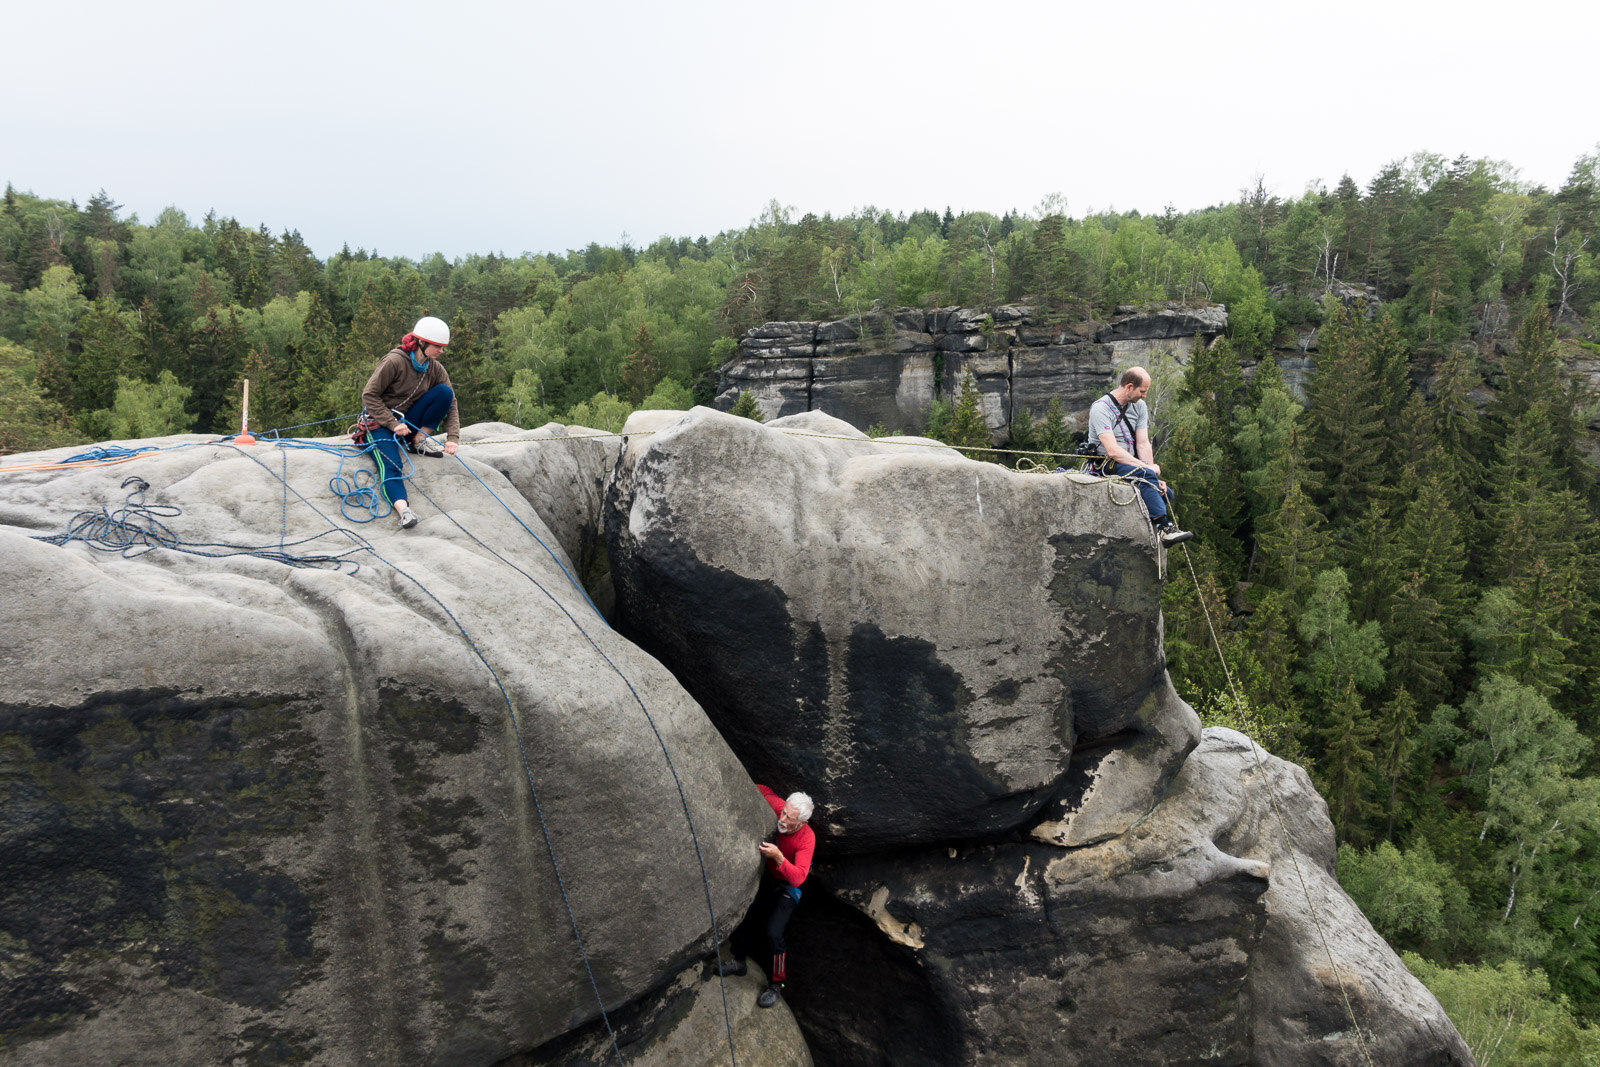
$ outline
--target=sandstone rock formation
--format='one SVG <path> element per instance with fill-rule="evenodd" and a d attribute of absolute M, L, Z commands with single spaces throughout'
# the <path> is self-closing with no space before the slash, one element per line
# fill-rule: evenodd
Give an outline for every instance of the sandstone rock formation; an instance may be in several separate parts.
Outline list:
<path fill-rule="evenodd" d="M 1338 889 L 1327 812 L 1304 774 L 1227 731 L 1201 731 L 1163 670 L 1160 554 L 1136 497 L 1110 482 L 1009 472 L 917 438 L 878 443 L 819 411 L 762 424 L 703 409 L 635 414 L 626 444 L 564 427 L 468 427 L 461 462 L 424 463 L 413 481 L 419 528 L 346 522 L 326 490 L 339 461 L 324 451 L 234 448 L 191 436 L 123 464 L 0 476 L 0 572 L 14 608 L 0 674 L 0 1047 L 10 1064 L 501 1063 L 532 1067 L 615 1061 L 655 1065 L 1056 1064 L 1127 1062 L 1468 1064 L 1471 1059 L 1441 1011 Z M 750 777 L 816 796 L 820 859 L 791 930 L 791 986 L 777 1009 L 753 1008 L 760 975 L 720 982 L 711 966 L 710 905 L 725 939 L 755 891 L 754 843 L 772 827 Z M 123 508 L 130 475 L 175 541 L 114 553 L 34 539 L 66 530 L 79 512 Z M 598 619 L 573 579 L 610 559 L 620 633 Z"/>
<path fill-rule="evenodd" d="M 856 850 L 1004 834 L 1020 826 L 1066 786 L 1075 748 L 1093 751 L 1094 773 L 1080 760 L 1080 775 L 1107 783 L 1076 790 L 1059 833 L 1074 844 L 1118 833 L 1145 814 L 1198 735 L 1198 719 L 1172 692 L 1160 651 L 1158 552 L 1142 507 L 1124 485 L 1052 475 L 1019 475 L 928 441 L 874 442 L 839 420 L 816 412 L 762 424 L 704 409 L 674 418 L 644 412 L 627 429 L 659 428 L 623 453 L 609 493 L 607 536 L 624 629 L 691 683 L 700 703 L 757 777 L 810 786 L 830 797 L 823 818 L 831 848 Z"/>
<path fill-rule="evenodd" d="M 816 968 L 800 971 L 791 997 L 803 1019 L 826 1020 L 805 1030 L 819 1061 L 840 1063 L 1027 1064 L 1182 1063 L 1315 1065 L 1471 1063 L 1466 1047 L 1434 1001 L 1343 894 L 1333 876 L 1334 840 L 1324 807 L 1302 770 L 1258 751 L 1233 731 L 1211 729 L 1152 814 L 1133 831 L 1089 848 L 1067 849 L 1015 843 L 903 853 L 830 865 L 826 879 L 843 906 L 802 927 L 791 952 Z M 937 1041 L 924 1042 L 894 1023 L 902 1017 L 927 1018 Z M 877 960 L 870 978 L 850 958 Z"/>
<path fill-rule="evenodd" d="M 752 897 L 758 867 L 751 842 L 767 829 L 771 814 L 703 713 L 661 666 L 608 628 L 566 576 L 587 505 L 608 462 L 594 442 L 463 447 L 464 462 L 422 463 L 413 484 L 422 525 L 403 534 L 391 518 L 359 527 L 342 519 L 327 487 L 339 461 L 325 452 L 218 446 L 193 437 L 153 443 L 190 445 L 109 466 L 6 475 L 0 485 L 0 577 L 11 605 L 10 637 L 0 645 L 0 811 L 0 1040 L 10 1063 L 491 1063 L 538 1046 L 666 984 L 711 951 L 709 895 L 724 937 Z M 65 530 L 77 512 L 123 508 L 130 476 L 149 483 L 144 502 L 172 509 L 158 519 L 201 554 L 156 548 L 120 554 L 32 539 Z M 337 569 L 297 568 L 221 545 L 345 558 Z M 541 490 L 554 532 L 494 466 Z M 710 884 L 706 889 L 677 787 L 682 785 Z M 569 905 L 595 978 L 591 984 L 566 910 Z M 768 1037 L 783 1041 L 781 1021 L 763 1012 Z M 559 886 L 541 826 L 559 863 Z"/>
<path fill-rule="evenodd" d="M 1209 341 L 1227 328 L 1226 308 L 1211 305 L 1120 307 L 1108 322 L 1064 322 L 1025 306 L 882 311 L 833 322 L 772 322 L 750 330 L 734 358 L 721 368 L 717 406 L 726 411 L 743 391 L 753 393 L 768 419 L 817 410 L 863 428 L 876 423 L 896 431 L 920 429 L 934 398 L 954 398 L 968 369 L 975 375 L 987 424 L 997 443 L 1008 438 L 1010 421 L 1024 409 L 1041 420 L 1051 400 L 1059 397 L 1069 413 L 1082 412 L 1104 390 L 1116 366 L 1155 361 L 1162 352 L 1186 360 L 1197 335 Z"/>
<path fill-rule="evenodd" d="M 699 409 L 686 415 L 638 415 L 608 494 L 607 532 L 622 626 L 675 670 L 756 775 L 813 792 L 822 863 L 791 937 L 791 1001 L 819 1063 L 1084 1064 L 1139 1062 L 1467 1064 L 1471 1057 L 1434 1000 L 1376 935 L 1334 881 L 1332 826 L 1304 771 L 1266 756 L 1232 731 L 1213 731 L 1197 750 L 1194 714 L 1172 694 L 1160 650 L 1158 557 L 1137 504 L 1121 505 L 1107 484 L 1011 473 L 914 440 L 871 442 L 819 412 L 759 424 Z"/>

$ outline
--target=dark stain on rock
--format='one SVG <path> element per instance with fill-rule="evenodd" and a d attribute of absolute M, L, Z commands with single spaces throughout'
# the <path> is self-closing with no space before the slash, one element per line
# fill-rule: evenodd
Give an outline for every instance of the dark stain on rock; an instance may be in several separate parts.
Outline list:
<path fill-rule="evenodd" d="M 240 1031 L 232 1062 L 243 1067 L 283 1067 L 310 1062 L 322 1049 L 312 1030 L 306 1029 L 281 1030 L 264 1023 L 255 1023 Z"/>
<path fill-rule="evenodd" d="M 1049 669 L 1067 686 L 1075 744 L 1082 744 L 1122 730 L 1134 723 L 1137 710 L 1160 680 L 1166 663 L 1151 659 L 1147 650 L 1160 647 L 1160 585 L 1150 553 L 1131 543 L 1078 534 L 1059 534 L 1049 539 L 1057 557 L 1050 588 L 1052 601 L 1060 606 L 1069 624 L 1077 623 L 1101 633 L 1102 639 L 1086 646 L 1069 641 L 1049 662 Z"/>
<path fill-rule="evenodd" d="M 1020 687 L 1017 681 L 1013 679 L 1003 679 L 991 687 L 985 694 L 985 698 L 1005 707 L 1014 704 L 1020 694 Z"/>
<path fill-rule="evenodd" d="M 468 883 L 465 861 L 458 854 L 475 850 L 482 843 L 478 828 L 486 812 L 472 795 L 442 796 L 438 792 L 448 781 L 433 765 L 442 757 L 465 755 L 476 750 L 484 737 L 484 720 L 464 703 L 435 694 L 392 686 L 382 686 L 375 718 L 393 773 L 393 781 L 399 801 L 397 817 L 408 851 L 429 878 L 457 885 Z"/>
<path fill-rule="evenodd" d="M 717 980 L 708 962 L 608 1013 L 609 1033 L 603 1020 L 589 1021 L 533 1049 L 500 1061 L 495 1067 L 588 1067 L 615 1062 L 618 1057 L 612 1047 L 612 1034 L 625 1062 L 643 1062 L 653 1050 L 668 1046 L 676 1030 L 690 1019 L 699 985 Z M 726 1048 L 719 1012 L 717 1053 Z M 736 993 L 730 988 L 727 995 L 732 996 Z"/>
<path fill-rule="evenodd" d="M 900 1067 L 907 1064 L 940 1067 L 967 1062 L 964 1039 L 955 1028 L 955 1014 L 943 1001 L 927 968 L 910 949 L 894 943 L 861 914 L 822 891 L 820 886 L 807 893 L 786 932 L 793 966 L 784 992 L 816 1063 L 857 1067 Z"/>
<path fill-rule="evenodd" d="M 65 1028 L 96 1011 L 93 988 L 66 980 L 98 957 L 149 968 L 169 982 L 258 1010 L 274 1006 L 314 969 L 314 901 L 292 876 L 265 866 L 259 850 L 266 838 L 299 833 L 321 816 L 322 776 L 315 740 L 302 724 L 313 711 L 297 697 L 198 700 L 153 690 L 101 695 L 76 707 L 0 707 L 0 943 L 8 962 L 0 974 L 0 1044 L 26 1040 Z"/>
<path fill-rule="evenodd" d="M 459 1023 L 473 1017 L 473 1000 L 490 987 L 494 974 L 490 953 L 483 946 L 452 938 L 443 929 L 434 929 L 424 937 L 423 942 L 432 984 L 432 1002 L 446 1011 L 452 1020 Z"/>

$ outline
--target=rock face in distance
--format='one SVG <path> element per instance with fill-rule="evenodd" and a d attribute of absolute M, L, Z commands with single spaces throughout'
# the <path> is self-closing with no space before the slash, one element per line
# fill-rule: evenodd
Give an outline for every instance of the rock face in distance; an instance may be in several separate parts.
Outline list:
<path fill-rule="evenodd" d="M 154 443 L 191 445 L 104 467 L 7 476 L 0 484 L 0 581 L 8 592 L 9 636 L 0 647 L 0 1035 L 10 1063 L 492 1063 L 543 1044 L 599 1014 L 568 917 L 569 904 L 608 1010 L 661 987 L 710 950 L 707 894 L 677 789 L 683 787 L 724 937 L 750 901 L 759 867 L 750 844 L 769 828 L 772 814 L 702 712 L 660 665 L 609 629 L 507 508 L 573 570 L 563 548 L 577 526 L 556 533 L 469 444 L 458 461 L 419 462 L 411 499 L 422 525 L 402 533 L 391 518 L 358 527 L 341 519 L 327 488 L 338 461 L 328 453 L 217 446 L 192 437 Z M 148 482 L 147 503 L 179 508 L 159 521 L 212 556 L 153 549 L 131 557 L 31 539 L 64 530 L 77 511 L 122 508 L 130 475 Z M 494 445 L 491 462 L 536 485 L 541 462 L 560 468 L 553 480 L 592 493 L 598 458 L 579 444 Z M 219 556 L 218 542 L 302 555 L 353 552 L 343 570 L 297 569 L 251 554 Z M 470 476 L 468 466 L 496 489 L 504 507 Z M 540 822 L 560 864 L 558 887 Z M 586 510 L 553 500 L 554 514 Z"/>
<path fill-rule="evenodd" d="M 1173 694 L 1162 659 L 1156 548 L 1141 504 L 1104 481 L 1014 473 L 927 441 L 876 442 L 820 412 L 761 424 L 698 407 L 690 413 L 641 413 L 626 429 L 657 428 L 623 452 L 608 497 L 607 536 L 623 628 L 672 665 L 758 779 L 827 795 L 819 820 L 833 852 L 988 837 L 1016 830 L 1069 785 L 1077 745 L 1091 751 L 1076 767 L 1076 787 L 1054 812 L 1061 840 L 1079 843 L 1119 832 L 1145 814 L 1198 735 L 1196 716 Z"/>
<path fill-rule="evenodd" d="M 1155 361 L 1163 352 L 1185 362 L 1197 335 L 1208 341 L 1225 331 L 1228 313 L 1222 305 L 1159 304 L 1146 307 L 1119 307 L 1110 321 L 1070 323 L 1027 306 L 880 311 L 834 322 L 771 322 L 749 330 L 733 359 L 720 369 L 716 406 L 727 411 L 744 391 L 754 394 L 768 419 L 814 410 L 862 427 L 878 423 L 895 432 L 920 429 L 935 398 L 954 401 L 969 370 L 975 377 L 985 418 L 997 444 L 1009 437 L 1011 420 L 1025 410 L 1042 421 L 1051 400 L 1060 397 L 1069 415 L 1082 413 L 1108 385 L 1116 367 Z"/>

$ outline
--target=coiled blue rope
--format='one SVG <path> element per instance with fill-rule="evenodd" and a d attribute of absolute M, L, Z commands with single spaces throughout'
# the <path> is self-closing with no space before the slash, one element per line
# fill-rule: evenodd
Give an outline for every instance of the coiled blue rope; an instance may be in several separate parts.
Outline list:
<path fill-rule="evenodd" d="M 149 452 L 161 450 L 159 446 L 148 446 L 140 448 L 131 449 L 120 446 L 98 446 L 88 451 L 73 456 L 58 462 L 65 464 L 88 461 L 105 461 L 128 458 Z"/>
<path fill-rule="evenodd" d="M 180 516 L 183 510 L 173 505 L 146 504 L 145 494 L 151 486 L 141 478 L 132 475 L 121 482 L 121 488 L 134 487 L 125 499 L 124 506 L 113 512 L 104 509 L 79 511 L 68 523 L 67 529 L 60 534 L 34 536 L 34 540 L 61 546 L 77 540 L 98 551 L 116 552 L 131 559 L 157 548 L 211 558 L 253 556 L 297 568 L 359 572 L 359 563 L 347 558 L 358 549 L 337 553 L 309 555 L 290 552 L 290 548 L 310 543 L 328 535 L 320 534 L 294 542 L 286 542 L 282 534 L 277 547 L 193 541 L 185 540 L 160 520 Z"/>

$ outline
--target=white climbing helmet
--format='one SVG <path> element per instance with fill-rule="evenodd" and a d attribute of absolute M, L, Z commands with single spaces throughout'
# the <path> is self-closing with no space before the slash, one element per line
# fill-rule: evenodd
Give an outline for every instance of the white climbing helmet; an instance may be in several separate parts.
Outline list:
<path fill-rule="evenodd" d="M 448 325 L 442 320 L 436 317 L 427 316 L 418 320 L 412 331 L 413 335 L 426 342 L 443 347 L 450 344 L 450 331 Z"/>

